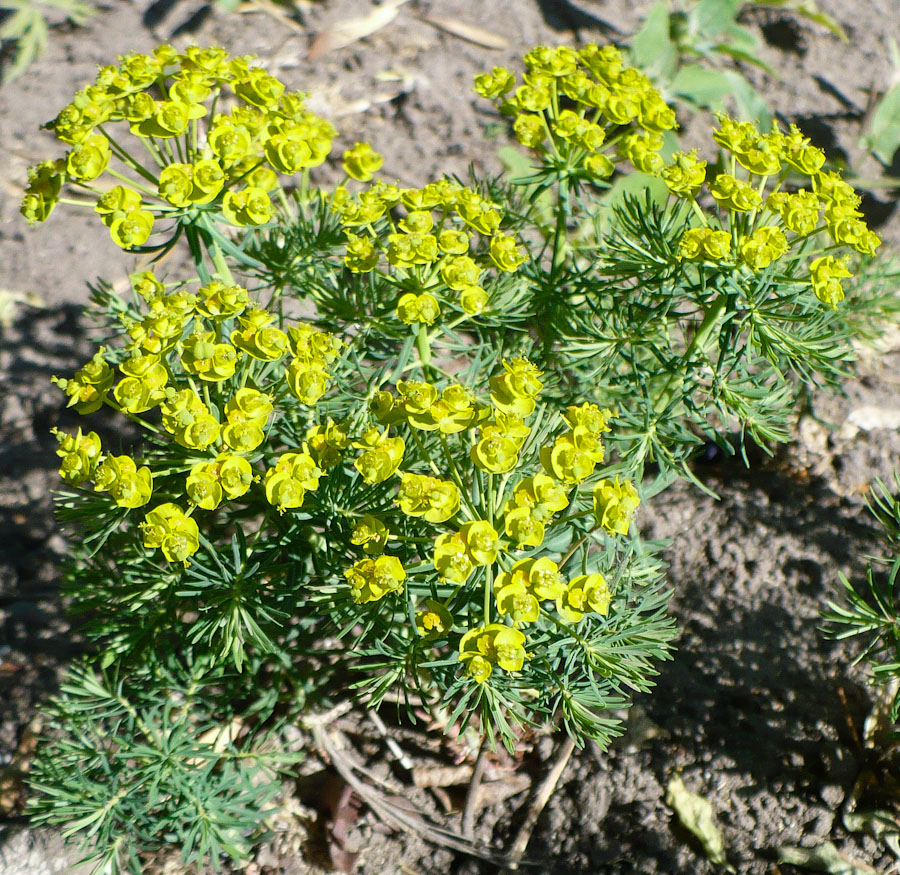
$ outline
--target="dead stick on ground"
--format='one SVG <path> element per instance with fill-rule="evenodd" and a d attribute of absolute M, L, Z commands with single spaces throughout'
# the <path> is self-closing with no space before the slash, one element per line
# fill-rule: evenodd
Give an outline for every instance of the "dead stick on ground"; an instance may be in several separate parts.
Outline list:
<path fill-rule="evenodd" d="M 568 735 L 561 745 L 554 764 L 542 782 L 536 789 L 529 803 L 529 807 L 524 820 L 509 853 L 509 859 L 516 862 L 503 871 L 511 871 L 517 868 L 517 864 L 521 861 L 539 817 L 554 791 L 575 748 L 575 743 Z"/>
<path fill-rule="evenodd" d="M 474 823 L 479 801 L 481 785 L 487 762 L 488 744 L 486 736 L 480 745 L 467 793 L 461 824 L 462 835 L 467 838 L 471 838 L 474 831 Z"/>

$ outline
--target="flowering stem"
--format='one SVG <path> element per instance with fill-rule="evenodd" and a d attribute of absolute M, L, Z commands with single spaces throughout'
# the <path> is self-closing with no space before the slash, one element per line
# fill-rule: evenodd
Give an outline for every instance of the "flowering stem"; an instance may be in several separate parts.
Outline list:
<path fill-rule="evenodd" d="M 680 367 L 670 375 L 653 407 L 653 412 L 658 416 L 664 412 L 671 402 L 674 395 L 682 388 L 691 362 L 697 353 L 705 354 L 709 340 L 725 312 L 727 305 L 727 295 L 722 293 L 712 302 L 706 311 L 696 331 L 692 340 L 681 359 Z"/>
<path fill-rule="evenodd" d="M 417 327 L 416 336 L 416 346 L 424 375 L 428 378 L 434 379 L 437 375 L 436 371 L 432 364 L 432 355 L 429 335 L 426 327 L 423 323 L 419 323 Z"/>

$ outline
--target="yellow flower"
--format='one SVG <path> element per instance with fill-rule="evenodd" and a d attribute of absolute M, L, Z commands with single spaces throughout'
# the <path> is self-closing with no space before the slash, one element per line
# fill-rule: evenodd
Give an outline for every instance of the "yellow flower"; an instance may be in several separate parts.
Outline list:
<path fill-rule="evenodd" d="M 253 473 L 250 463 L 242 456 L 225 453 L 221 453 L 216 457 L 217 477 L 225 496 L 229 499 L 234 499 L 242 496 L 248 491 L 253 480 Z"/>
<path fill-rule="evenodd" d="M 501 615 L 509 616 L 516 625 L 534 622 L 540 616 L 540 606 L 537 598 L 520 583 L 516 582 L 505 585 L 496 591 L 496 602 L 498 611 Z"/>
<path fill-rule="evenodd" d="M 520 113 L 514 123 L 514 133 L 519 143 L 528 148 L 536 149 L 540 147 L 546 137 L 546 129 L 540 115 L 528 113 Z"/>
<path fill-rule="evenodd" d="M 733 212 L 743 212 L 757 209 L 761 204 L 761 197 L 758 192 L 745 182 L 727 174 L 719 174 L 709 186 L 709 190 L 719 206 Z"/>
<path fill-rule="evenodd" d="M 275 317 L 266 310 L 254 308 L 245 310 L 238 320 L 240 327 L 231 332 L 231 340 L 234 346 L 256 359 L 264 361 L 276 361 L 286 354 L 288 346 L 288 337 L 283 331 L 272 326 Z"/>
<path fill-rule="evenodd" d="M 844 297 L 844 292 L 840 279 L 852 277 L 852 273 L 847 268 L 845 259 L 837 259 L 833 256 L 824 256 L 813 260 L 810 266 L 810 279 L 814 293 L 818 299 L 835 310 L 838 304 Z"/>
<path fill-rule="evenodd" d="M 470 240 L 469 235 L 464 231 L 458 229 L 448 228 L 444 228 L 438 236 L 438 245 L 441 251 L 449 255 L 464 255 L 468 252 Z"/>
<path fill-rule="evenodd" d="M 407 324 L 418 324 L 431 325 L 440 316 L 440 308 L 437 300 L 429 293 L 418 294 L 412 293 L 407 293 L 400 297 L 397 308 L 398 319 Z"/>
<path fill-rule="evenodd" d="M 518 461 L 518 453 L 519 447 L 516 442 L 509 438 L 495 433 L 484 434 L 470 451 L 470 458 L 477 467 L 491 473 L 505 473 L 513 469 Z"/>
<path fill-rule="evenodd" d="M 91 477 L 100 459 L 102 449 L 99 436 L 93 431 L 84 436 L 80 427 L 74 435 L 67 434 L 54 428 L 51 431 L 60 443 L 56 454 L 63 459 L 59 470 L 60 476 L 72 483 L 83 483 Z"/>
<path fill-rule="evenodd" d="M 149 501 L 152 493 L 153 479 L 149 467 L 145 466 L 137 468 L 134 460 L 127 456 L 114 456 L 110 455 L 99 465 L 94 474 L 95 491 L 108 491 L 119 506 L 127 508 L 141 507 Z"/>
<path fill-rule="evenodd" d="M 415 616 L 415 623 L 418 634 L 424 638 L 431 640 L 444 636 L 452 629 L 453 619 L 450 613 L 441 603 L 431 599 L 426 599 L 426 609 L 417 612 Z"/>
<path fill-rule="evenodd" d="M 362 142 L 356 142 L 353 148 L 344 152 L 342 161 L 344 169 L 348 176 L 360 181 L 369 181 L 383 165 L 383 156 L 372 149 L 370 144 Z"/>
<path fill-rule="evenodd" d="M 583 449 L 578 445 L 575 432 L 567 432 L 557 437 L 552 446 L 543 446 L 540 451 L 540 460 L 547 474 L 559 481 L 571 484 L 579 483 L 591 475 L 596 467 L 598 451 L 594 448 Z"/>
<path fill-rule="evenodd" d="M 270 396 L 251 388 L 244 387 L 237 390 L 233 397 L 229 399 L 225 406 L 225 413 L 229 422 L 246 421 L 253 421 L 264 427 L 274 407 Z"/>
<path fill-rule="evenodd" d="M 573 623 L 579 622 L 587 612 L 593 612 L 605 616 L 608 612 L 611 596 L 606 580 L 600 572 L 587 575 L 582 575 L 572 579 L 567 588 L 556 597 L 557 609 L 561 617 L 568 622 Z"/>
<path fill-rule="evenodd" d="M 510 91 L 515 86 L 515 75 L 507 69 L 502 67 L 494 67 L 491 73 L 484 73 L 476 75 L 474 80 L 475 84 L 474 89 L 477 94 L 488 99 L 495 99 L 501 97 Z"/>
<path fill-rule="evenodd" d="M 223 489 L 217 477 L 217 467 L 215 463 L 200 463 L 193 466 L 186 480 L 186 492 L 190 500 L 199 507 L 208 510 L 215 510 L 221 502 L 224 494 Z"/>
<path fill-rule="evenodd" d="M 231 223 L 238 226 L 258 226 L 267 223 L 272 217 L 272 204 L 267 192 L 261 188 L 253 186 L 249 186 L 241 191 L 228 190 L 225 195 L 222 202 L 222 215 Z"/>
<path fill-rule="evenodd" d="M 474 316 L 483 312 L 488 303 L 488 294 L 481 286 L 469 286 L 461 291 L 460 298 L 460 307 L 466 314 Z"/>
<path fill-rule="evenodd" d="M 317 329 L 309 323 L 300 322 L 288 328 L 288 337 L 291 350 L 297 358 L 311 364 L 328 364 L 336 359 L 342 346 L 342 341 L 333 334 Z"/>
<path fill-rule="evenodd" d="M 584 170 L 591 176 L 603 180 L 608 179 L 615 171 L 615 164 L 610 160 L 608 156 L 602 153 L 596 153 L 587 156 L 584 160 Z"/>
<path fill-rule="evenodd" d="M 355 525 L 351 535 L 351 543 L 358 546 L 362 546 L 365 553 L 372 555 L 380 555 L 383 551 L 389 536 L 388 528 L 377 518 L 370 514 L 365 514 L 361 520 Z"/>
<path fill-rule="evenodd" d="M 564 590 L 566 585 L 557 563 L 547 557 L 542 557 L 537 559 L 529 558 L 516 561 L 510 571 L 499 574 L 495 583 L 495 588 L 499 590 L 509 585 L 519 585 L 532 594 L 539 601 L 556 599 L 560 592 Z"/>
<path fill-rule="evenodd" d="M 207 136 L 207 141 L 212 151 L 220 160 L 223 166 L 228 167 L 249 156 L 253 145 L 251 136 L 247 128 L 241 125 L 235 125 L 225 118 L 220 119 L 210 130 Z"/>
<path fill-rule="evenodd" d="M 387 438 L 387 429 L 380 433 L 377 428 L 367 429 L 360 441 L 354 442 L 354 447 L 365 450 L 353 464 L 367 483 L 373 484 L 383 482 L 395 473 L 403 458 L 405 443 L 401 437 Z"/>
<path fill-rule="evenodd" d="M 100 176 L 108 165 L 111 155 L 109 143 L 105 136 L 98 134 L 87 137 L 83 142 L 76 145 L 67 157 L 67 171 L 70 177 L 81 182 L 89 182 Z"/>
<path fill-rule="evenodd" d="M 468 189 L 462 189 L 457 198 L 456 211 L 467 225 L 485 236 L 492 236 L 499 228 L 501 217 L 496 205 L 482 198 L 478 193 Z"/>
<path fill-rule="evenodd" d="M 187 566 L 189 557 L 199 550 L 199 530 L 196 522 L 185 514 L 176 504 L 167 503 L 159 506 L 147 513 L 142 524 L 144 546 L 151 549 L 161 548 L 167 560 L 174 562 L 182 562 Z"/>
<path fill-rule="evenodd" d="M 196 331 L 184 339 L 181 360 L 187 372 L 205 381 L 216 382 L 228 379 L 234 375 L 237 361 L 237 350 L 230 344 L 214 342 L 215 332 L 211 331 L 206 332 Z"/>
<path fill-rule="evenodd" d="M 314 460 L 306 453 L 285 453 L 279 459 L 275 466 L 266 472 L 264 485 L 267 501 L 278 509 L 281 514 L 286 510 L 300 507 L 303 503 L 306 492 L 317 489 L 322 472 L 316 465 Z"/>
<path fill-rule="evenodd" d="M 416 426 L 428 430 L 436 429 L 445 434 L 452 434 L 462 432 L 476 421 L 479 409 L 474 406 L 474 398 L 468 390 L 459 384 L 447 386 L 442 392 L 440 398 L 434 401 L 429 407 L 426 414 L 420 419 L 414 416 L 409 423 L 414 424 L 413 419 L 420 421 Z"/>
<path fill-rule="evenodd" d="M 788 135 L 784 137 L 783 158 L 785 163 L 790 167 L 798 172 L 813 177 L 820 171 L 825 162 L 826 156 L 822 150 L 809 144 L 809 138 L 804 137 L 797 126 L 792 124 Z"/>
<path fill-rule="evenodd" d="M 731 237 L 725 230 L 714 230 L 706 227 L 687 230 L 683 235 L 679 245 L 679 257 L 683 259 L 710 261 L 722 261 L 730 257 Z"/>
<path fill-rule="evenodd" d="M 658 172 L 663 168 L 664 160 L 659 152 L 663 144 L 663 139 L 660 134 L 647 132 L 631 132 L 624 136 L 618 145 L 618 150 L 621 156 L 628 159 L 639 172 L 650 174 Z"/>
<path fill-rule="evenodd" d="M 371 238 L 357 236 L 347 232 L 348 239 L 344 261 L 346 267 L 354 273 L 363 273 L 371 271 L 378 265 L 379 255 Z"/>
<path fill-rule="evenodd" d="M 87 414 L 97 411 L 102 405 L 114 380 L 114 374 L 103 356 L 105 349 L 101 348 L 84 367 L 77 370 L 71 379 L 65 380 L 53 376 L 52 382 L 64 391 L 69 398 L 67 407 L 74 407 L 79 414 Z"/>
<path fill-rule="evenodd" d="M 753 270 L 758 271 L 764 269 L 786 252 L 789 246 L 784 234 L 779 228 L 766 226 L 758 228 L 751 236 L 742 238 L 739 247 L 742 260 Z"/>
<path fill-rule="evenodd" d="M 110 236 L 117 245 L 124 249 L 131 249 L 144 244 L 149 239 L 154 222 L 154 215 L 147 211 L 135 209 L 121 215 L 115 215 L 109 224 Z"/>
<path fill-rule="evenodd" d="M 779 172 L 781 168 L 781 160 L 784 144 L 784 135 L 775 129 L 770 134 L 760 135 L 754 130 L 753 135 L 742 141 L 734 153 L 737 161 L 740 165 L 752 173 L 763 176 L 773 175 Z"/>
<path fill-rule="evenodd" d="M 481 683 L 491 672 L 485 674 L 479 662 L 475 664 L 475 672 L 470 664 L 477 659 L 485 660 L 491 666 L 496 665 L 507 671 L 520 671 L 527 655 L 524 648 L 525 636 L 520 630 L 502 624 L 490 624 L 484 627 L 475 628 L 466 633 L 460 641 L 459 650 L 459 659 L 467 668 L 468 674 Z"/>
<path fill-rule="evenodd" d="M 308 431 L 306 437 L 309 450 L 314 456 L 319 466 L 323 468 L 334 467 L 340 463 L 345 449 L 350 445 L 346 427 L 343 423 L 335 422 L 329 418 L 327 424 L 313 427 Z"/>
<path fill-rule="evenodd" d="M 434 226 L 434 221 L 430 210 L 411 210 L 403 219 L 398 222 L 398 227 L 405 232 L 412 234 L 426 234 L 432 230 Z"/>
<path fill-rule="evenodd" d="M 388 239 L 388 247 L 386 255 L 388 262 L 395 267 L 408 268 L 417 265 L 426 265 L 438 260 L 439 254 L 436 237 L 428 233 L 406 233 L 402 234 L 389 234 Z"/>
<path fill-rule="evenodd" d="M 706 177 L 707 161 L 698 159 L 696 149 L 687 154 L 681 151 L 676 152 L 672 157 L 673 163 L 664 167 L 660 172 L 660 176 L 670 191 L 679 196 L 689 196 L 694 194 L 702 185 Z"/>
<path fill-rule="evenodd" d="M 265 108 L 274 106 L 283 95 L 285 86 L 281 82 L 261 68 L 249 68 L 240 79 L 231 83 L 235 94 L 254 106 Z"/>
<path fill-rule="evenodd" d="M 521 481 L 515 488 L 513 498 L 508 505 L 508 512 L 515 508 L 526 508 L 535 519 L 542 522 L 547 520 L 555 513 L 564 509 L 569 504 L 565 486 L 546 474 L 538 474 Z"/>
<path fill-rule="evenodd" d="M 460 529 L 459 534 L 473 562 L 477 565 L 489 565 L 496 561 L 498 553 L 502 546 L 497 532 L 489 522 L 481 520 L 464 524 Z"/>
<path fill-rule="evenodd" d="M 626 535 L 640 501 L 635 485 L 629 481 L 620 482 L 618 476 L 612 481 L 604 479 L 598 483 L 593 492 L 594 512 L 598 524 L 610 534 Z"/>
<path fill-rule="evenodd" d="M 812 192 L 801 189 L 795 193 L 784 196 L 776 211 L 780 213 L 783 222 L 789 230 L 801 236 L 807 236 L 815 230 L 818 224 L 821 205 L 816 195 Z"/>
<path fill-rule="evenodd" d="M 58 201 L 59 195 L 64 178 L 65 163 L 59 159 L 55 161 L 43 161 L 28 170 L 28 181 L 20 211 L 29 223 L 42 222 L 47 219 Z"/>
<path fill-rule="evenodd" d="M 441 578 L 459 584 L 464 583 L 474 569 L 474 563 L 469 553 L 467 546 L 459 532 L 440 534 L 435 540 L 434 544 L 433 563 Z"/>
<path fill-rule="evenodd" d="M 220 424 L 203 402 L 192 390 L 186 389 L 168 396 L 161 406 L 163 426 L 174 438 L 177 443 L 189 449 L 203 450 L 218 439 L 220 432 Z"/>
<path fill-rule="evenodd" d="M 197 306 L 197 311 L 203 316 L 213 319 L 222 319 L 231 318 L 243 312 L 249 304 L 249 296 L 246 289 L 237 285 L 227 286 L 222 282 L 214 280 L 199 289 L 197 293 L 200 300 Z"/>
<path fill-rule="evenodd" d="M 461 291 L 469 286 L 476 285 L 482 272 L 473 259 L 465 255 L 445 259 L 442 263 L 440 269 L 441 278 L 450 289 Z M 466 240 L 466 248 L 468 248 L 468 241 Z"/>
<path fill-rule="evenodd" d="M 194 190 L 193 175 L 193 168 L 191 164 L 171 163 L 160 171 L 158 183 L 158 192 L 160 197 L 172 205 L 179 207 L 187 207 L 192 201 L 192 195 Z"/>
<path fill-rule="evenodd" d="M 330 376 L 321 364 L 315 362 L 309 363 L 295 357 L 291 362 L 286 372 L 285 377 L 291 392 L 304 404 L 312 406 L 326 393 Z"/>
<path fill-rule="evenodd" d="M 504 525 L 507 536 L 513 538 L 520 549 L 540 546 L 545 536 L 545 525 L 533 515 L 529 507 L 514 507 L 507 511 L 504 517 Z"/>
<path fill-rule="evenodd" d="M 217 161 L 213 159 L 203 159 L 194 163 L 193 170 L 193 188 L 190 199 L 193 203 L 202 204 L 210 202 L 217 196 L 224 186 L 225 182 L 225 173 Z"/>
<path fill-rule="evenodd" d="M 543 373 L 523 357 L 510 360 L 503 360 L 504 373 L 490 378 L 491 401 L 498 410 L 521 417 L 529 416 L 534 411 L 536 404 L 535 400 L 543 385 L 540 379 Z"/>
<path fill-rule="evenodd" d="M 397 557 L 383 555 L 373 559 L 369 558 L 361 560 L 348 569 L 344 573 L 351 588 L 351 594 L 357 605 L 379 600 L 388 593 L 401 590 L 406 576 L 405 570 Z"/>
<path fill-rule="evenodd" d="M 495 265 L 502 271 L 510 272 L 514 271 L 527 260 L 527 256 L 522 248 L 518 246 L 515 238 L 505 234 L 497 233 L 492 239 L 490 245 L 490 256 Z"/>
<path fill-rule="evenodd" d="M 403 473 L 397 499 L 397 503 L 404 514 L 413 517 L 423 517 L 426 521 L 434 523 L 444 522 L 456 514 L 460 505 L 460 494 L 455 484 L 428 476 L 409 473 Z"/>

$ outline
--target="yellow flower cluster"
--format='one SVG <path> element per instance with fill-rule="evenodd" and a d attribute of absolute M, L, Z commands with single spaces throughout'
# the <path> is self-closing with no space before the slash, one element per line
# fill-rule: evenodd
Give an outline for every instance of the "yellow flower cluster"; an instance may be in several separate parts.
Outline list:
<path fill-rule="evenodd" d="M 347 238 L 345 266 L 354 273 L 367 273 L 377 269 L 383 258 L 387 263 L 387 273 L 400 287 L 410 274 L 416 278 L 416 292 L 404 292 L 397 301 L 397 318 L 404 323 L 431 325 L 439 316 L 444 305 L 472 316 L 483 312 L 490 300 L 483 281 L 487 271 L 514 272 L 525 263 L 528 257 L 516 238 L 499 230 L 504 216 L 499 207 L 472 189 L 445 179 L 417 189 L 402 189 L 378 180 L 354 197 L 345 187 L 338 187 L 332 197 L 330 206 L 339 216 Z M 486 254 L 473 257 L 476 234 L 488 241 Z"/>
<path fill-rule="evenodd" d="M 82 483 L 90 479 L 101 459 L 102 449 L 100 439 L 96 432 L 90 432 L 84 436 L 80 427 L 74 435 L 67 434 L 55 428 L 51 431 L 60 443 L 56 453 L 62 460 L 59 473 L 62 478 L 74 484 Z"/>
<path fill-rule="evenodd" d="M 316 489 L 323 469 L 338 464 L 349 440 L 343 426 L 332 422 L 311 428 L 301 452 L 288 452 L 261 470 L 255 466 L 266 456 L 263 447 L 275 411 L 275 398 L 291 394 L 312 407 L 327 390 L 330 368 L 340 353 L 341 340 L 304 322 L 276 328 L 274 315 L 250 304 L 246 289 L 213 280 L 192 293 L 180 287 L 170 291 L 151 273 L 133 275 L 132 284 L 147 306 L 141 317 L 124 319 L 128 355 L 118 363 L 119 380 L 104 347 L 69 380 L 55 379 L 77 411 L 90 414 L 105 403 L 153 429 L 187 451 L 188 463 L 184 491 L 191 507 L 213 512 L 225 501 L 233 501 L 247 495 L 255 481 L 262 480 L 265 500 L 281 512 L 300 507 L 306 493 Z M 103 455 L 96 433 L 60 435 L 61 476 L 75 484 L 90 482 L 124 508 L 138 508 L 151 502 L 155 477 L 150 465 L 141 465 L 128 456 Z M 194 529 L 170 510 L 178 505 L 169 502 L 165 513 L 151 524 L 148 514 L 145 543 L 183 561 L 199 546 L 198 538 L 183 536 Z M 179 538 L 177 547 L 167 548 L 160 526 Z M 253 376 L 257 362 L 267 367 L 262 385 Z M 140 416 L 157 411 L 150 421 Z"/>
<path fill-rule="evenodd" d="M 513 126 L 516 137 L 521 144 L 538 152 L 548 164 L 582 174 L 591 180 L 605 180 L 613 174 L 616 160 L 627 160 L 641 172 L 652 173 L 662 168 L 663 160 L 658 154 L 663 144 L 662 133 L 676 127 L 675 114 L 644 74 L 625 64 L 622 54 L 615 46 L 588 45 L 580 49 L 538 46 L 524 56 L 526 71 L 521 85 L 510 70 L 499 67 L 475 77 L 475 90 L 480 96 L 496 101 L 501 112 L 514 118 Z M 603 149 L 614 141 L 616 145 L 615 153 Z"/>
<path fill-rule="evenodd" d="M 538 554 L 558 514 L 573 506 L 573 517 L 594 516 L 595 527 L 613 537 L 627 534 L 639 501 L 636 487 L 628 481 L 601 479 L 593 486 L 593 506 L 583 511 L 585 496 L 577 497 L 580 484 L 592 476 L 605 455 L 602 437 L 610 428 L 613 412 L 591 403 L 568 407 L 561 418 L 567 429 L 520 459 L 533 429 L 525 420 L 537 412 L 543 374 L 527 358 L 504 359 L 502 371 L 489 379 L 490 404 L 482 404 L 473 392 L 453 382 L 441 389 L 426 381 L 398 381 L 395 394 L 382 388 L 371 396 L 369 411 L 382 428 L 371 426 L 354 445 L 363 451 L 354 464 L 367 482 L 378 483 L 396 475 L 399 480 L 395 503 L 404 516 L 422 520 L 429 537 L 409 538 L 369 512 L 356 521 L 350 541 L 367 554 L 344 572 L 353 600 L 363 605 L 410 587 L 416 592 L 421 575 L 453 590 L 449 599 L 428 598 L 414 615 L 417 635 L 441 647 L 455 629 L 450 602 L 463 589 L 491 593 L 492 613 L 503 622 L 492 622 L 486 607 L 483 626 L 465 630 L 459 642 L 458 657 L 468 676 L 483 683 L 496 668 L 519 672 L 526 657 L 524 627 L 550 616 L 553 623 L 574 624 L 589 614 L 607 615 L 613 594 L 601 572 L 583 573 L 567 580 L 555 558 Z M 415 549 L 422 561 L 428 557 L 433 571 L 419 564 L 409 572 L 398 557 L 384 554 L 389 542 L 427 544 Z M 407 444 L 402 436 L 388 437 L 389 428 L 409 428 L 418 452 L 412 459 L 428 464 L 428 474 L 401 469 Z M 445 479 L 438 460 L 428 454 L 420 432 L 436 434 L 431 444 L 443 455 Z M 531 464 L 533 471 L 515 481 L 509 476 L 514 467 Z M 457 450 L 454 454 L 448 439 L 455 434 Z M 539 457 L 543 470 L 533 470 Z M 555 603 L 555 613 L 543 603 Z"/>
<path fill-rule="evenodd" d="M 811 143 L 794 124 L 786 134 L 776 126 L 765 135 L 752 123 L 736 121 L 725 114 L 718 115 L 720 126 L 713 134 L 713 140 L 726 152 L 730 170 L 706 181 L 706 162 L 697 158 L 696 152 L 676 154 L 671 163 L 657 171 L 671 192 L 679 197 L 696 198 L 705 182 L 726 230 L 709 225 L 688 229 L 680 240 L 679 253 L 683 260 L 743 265 L 754 273 L 764 270 L 787 254 L 792 247 L 801 253 L 809 237 L 827 229 L 833 243 L 871 256 L 881 241 L 866 225 L 859 210 L 860 196 L 836 172 L 822 171 L 826 155 Z M 809 264 L 809 283 L 815 295 L 827 305 L 835 308 L 844 295 L 840 280 L 851 276 L 844 262 L 828 255 Z M 784 186 L 796 175 L 809 177 L 811 189 L 787 190 Z"/>
<path fill-rule="evenodd" d="M 301 92 L 286 92 L 282 83 L 252 63 L 252 56 L 231 57 L 223 49 L 189 47 L 181 54 L 169 45 L 161 45 L 151 55 L 133 54 L 120 57 L 118 64 L 101 67 L 94 82 L 76 94 L 50 125 L 57 138 L 70 147 L 64 158 L 42 162 L 32 169 L 20 212 L 31 222 L 45 221 L 58 201 L 65 182 L 94 196 L 94 206 L 117 245 L 130 250 L 146 243 L 160 217 L 189 223 L 198 213 L 213 209 L 237 226 L 266 224 L 274 215 L 269 193 L 278 187 L 278 174 L 289 174 L 321 164 L 329 154 L 335 131 L 330 124 L 307 110 Z M 113 125 L 124 125 L 148 153 L 149 161 L 130 151 L 121 135 L 112 131 Z M 96 183 L 106 172 L 121 183 L 108 187 Z M 360 155 L 357 164 L 372 166 Z"/>

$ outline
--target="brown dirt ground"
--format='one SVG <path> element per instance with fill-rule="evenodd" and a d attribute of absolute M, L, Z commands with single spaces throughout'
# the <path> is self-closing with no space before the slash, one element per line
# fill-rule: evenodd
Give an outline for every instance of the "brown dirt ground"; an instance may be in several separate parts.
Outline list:
<path fill-rule="evenodd" d="M 885 871 L 892 861 L 884 845 L 867 836 L 847 834 L 841 816 L 853 785 L 878 756 L 857 742 L 872 700 L 862 672 L 848 667 L 847 651 L 819 635 L 819 610 L 838 590 L 837 573 L 859 570 L 859 557 L 873 548 L 874 530 L 863 510 L 862 493 L 874 476 L 888 477 L 899 452 L 896 344 L 881 354 L 863 361 L 844 398 L 818 399 L 818 413 L 839 428 L 829 431 L 807 416 L 798 428 L 798 443 L 751 470 L 713 458 L 697 472 L 722 498 L 720 502 L 682 485 L 672 489 L 643 512 L 640 523 L 646 536 L 669 538 L 673 605 L 682 632 L 675 660 L 663 666 L 656 691 L 635 703 L 628 735 L 606 753 L 590 748 L 574 756 L 538 825 L 528 852 L 540 873 L 700 873 L 716 871 L 664 803 L 665 785 L 674 771 L 711 802 L 724 833 L 729 861 L 740 874 L 798 871 L 776 863 L 775 847 L 833 841 L 844 851 Z M 27 165 L 54 152 L 53 140 L 39 129 L 104 62 L 125 51 L 150 49 L 162 37 L 178 44 L 218 42 L 236 53 L 255 52 L 288 84 L 312 92 L 311 102 L 343 131 L 340 148 L 366 138 L 387 155 L 386 171 L 406 184 L 419 184 L 443 172 L 464 174 L 470 161 L 481 173 L 499 171 L 497 118 L 469 92 L 472 75 L 494 64 L 511 64 L 532 45 L 624 39 L 650 5 L 646 0 L 537 0 L 409 2 L 391 25 L 361 42 L 308 61 L 313 34 L 367 9 L 363 2 L 328 0 L 305 7 L 303 32 L 295 32 L 259 9 L 230 15 L 192 0 L 164 3 L 106 2 L 85 29 L 55 28 L 45 56 L 23 78 L 0 90 L 0 287 L 38 294 L 45 306 L 25 309 L 0 334 L 0 697 L 0 767 L 12 757 L 39 702 L 52 692 L 67 661 L 83 647 L 66 622 L 58 594 L 58 564 L 67 549 L 53 522 L 49 492 L 55 481 L 51 425 L 60 422 L 60 398 L 47 379 L 83 363 L 91 348 L 79 309 L 94 276 L 118 282 L 132 266 L 95 220 L 60 209 L 44 227 L 27 229 L 16 212 Z M 797 121 L 833 156 L 871 177 L 878 170 L 856 145 L 872 94 L 891 82 L 890 38 L 900 39 L 900 15 L 895 0 L 820 0 L 850 35 L 846 45 L 816 25 L 775 10 L 753 10 L 746 19 L 765 39 L 763 55 L 782 78 L 747 71 L 784 120 Z M 365 814 L 351 834 L 359 872 L 477 873 L 497 870 L 386 829 Z M 0 874 L 73 871 L 54 835 L 30 833 L 15 819 L 0 825 Z M 256 872 L 318 873 L 316 830 L 285 813 L 278 838 L 261 851 Z M 478 838 L 503 845 L 521 820 L 524 794 L 503 798 L 497 785 L 478 822 Z M 422 19 L 428 15 L 459 19 L 507 38 L 509 49 L 491 51 L 444 33 Z M 900 232 L 894 201 L 882 190 L 866 200 L 870 219 L 896 248 Z M 371 764 L 407 787 L 410 779 L 380 742 L 357 740 Z M 519 773 L 540 776 L 553 752 L 546 738 L 521 758 Z M 300 816 L 319 801 L 308 780 L 289 793 Z M 437 743 L 405 729 L 396 738 L 421 757 Z"/>

